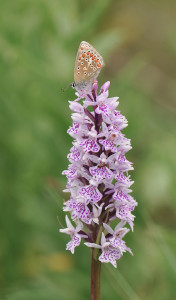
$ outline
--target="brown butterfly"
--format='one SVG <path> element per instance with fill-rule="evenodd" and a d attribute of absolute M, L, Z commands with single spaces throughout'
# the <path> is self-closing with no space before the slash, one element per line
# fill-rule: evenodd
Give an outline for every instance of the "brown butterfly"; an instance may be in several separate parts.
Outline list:
<path fill-rule="evenodd" d="M 74 83 L 72 83 L 72 87 L 79 91 L 80 90 L 84 89 L 89 86 L 93 81 L 93 79 L 97 78 L 100 72 L 102 67 L 104 66 L 104 62 L 102 57 L 101 56 L 94 47 L 87 42 L 83 41 L 82 41 L 78 49 L 75 65 L 74 76 Z"/>

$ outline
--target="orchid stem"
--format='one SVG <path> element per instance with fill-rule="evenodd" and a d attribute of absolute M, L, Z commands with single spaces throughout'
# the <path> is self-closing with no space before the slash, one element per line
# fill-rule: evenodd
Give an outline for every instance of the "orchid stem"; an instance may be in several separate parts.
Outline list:
<path fill-rule="evenodd" d="M 96 249 L 92 249 L 91 269 L 91 300 L 101 300 L 101 263 L 100 261 L 95 259 L 94 254 L 94 250 Z"/>

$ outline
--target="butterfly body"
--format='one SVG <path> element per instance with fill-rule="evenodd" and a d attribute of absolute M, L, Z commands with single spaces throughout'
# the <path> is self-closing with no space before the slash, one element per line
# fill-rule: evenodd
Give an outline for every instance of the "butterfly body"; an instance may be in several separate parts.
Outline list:
<path fill-rule="evenodd" d="M 76 58 L 74 74 L 74 82 L 72 85 L 72 87 L 79 91 L 80 90 L 84 89 L 90 86 L 94 79 L 97 78 L 100 72 L 102 67 L 104 66 L 104 62 L 101 56 L 98 52 L 93 46 L 88 43 L 84 41 L 82 41 L 79 46 Z"/>

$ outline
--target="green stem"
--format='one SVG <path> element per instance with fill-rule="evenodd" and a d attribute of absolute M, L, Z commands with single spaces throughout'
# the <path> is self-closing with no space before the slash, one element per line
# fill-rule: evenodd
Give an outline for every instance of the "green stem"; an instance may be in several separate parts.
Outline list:
<path fill-rule="evenodd" d="M 91 300 L 101 300 L 101 289 L 100 291 L 101 283 L 101 262 L 95 259 L 94 254 L 94 249 L 92 249 L 91 269 Z"/>

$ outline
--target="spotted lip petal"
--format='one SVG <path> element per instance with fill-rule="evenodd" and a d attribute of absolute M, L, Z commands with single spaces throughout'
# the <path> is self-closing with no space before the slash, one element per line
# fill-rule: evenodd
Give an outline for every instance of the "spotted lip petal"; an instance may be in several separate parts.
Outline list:
<path fill-rule="evenodd" d="M 104 180 L 108 180 L 108 181 L 112 179 L 113 175 L 112 171 L 107 168 L 106 166 L 102 167 L 98 167 L 97 166 L 89 168 L 89 170 L 91 174 L 97 181 L 98 182 L 100 182 Z"/>
<path fill-rule="evenodd" d="M 83 148 L 85 152 L 99 152 L 100 148 L 100 147 L 96 141 L 94 140 L 96 139 L 87 138 L 89 139 L 84 139 L 79 143 L 79 147 L 82 147 Z"/>
<path fill-rule="evenodd" d="M 99 261 L 101 261 L 103 263 L 108 263 L 110 262 L 116 269 L 117 265 L 116 260 L 120 259 L 121 257 L 121 252 L 116 249 L 111 247 L 107 247 L 109 248 L 105 248 L 107 249 L 101 252 L 103 253 L 99 256 Z"/>
<path fill-rule="evenodd" d="M 85 187 L 81 188 L 79 192 L 80 194 L 81 195 L 85 197 L 87 204 L 91 201 L 95 202 L 95 203 L 99 202 L 102 197 L 102 195 L 96 187 L 91 185 L 87 185 L 89 186 L 83 186 Z"/>
<path fill-rule="evenodd" d="M 76 235 L 72 237 L 71 241 L 67 243 L 66 250 L 70 250 L 72 254 L 74 254 L 75 248 L 75 247 L 79 246 L 81 241 L 81 237 L 77 235 Z"/>

